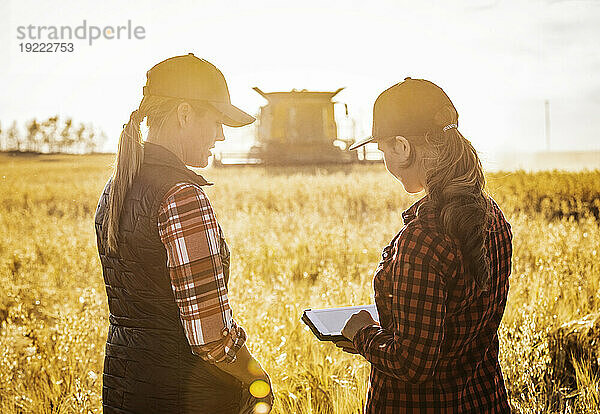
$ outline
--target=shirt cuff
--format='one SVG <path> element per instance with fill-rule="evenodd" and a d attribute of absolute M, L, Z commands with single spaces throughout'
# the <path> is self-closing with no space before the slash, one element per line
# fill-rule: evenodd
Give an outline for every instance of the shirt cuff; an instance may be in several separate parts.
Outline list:
<path fill-rule="evenodd" d="M 192 352 L 208 362 L 213 363 L 231 363 L 235 361 L 237 353 L 245 343 L 246 339 L 247 339 L 245 331 L 232 320 L 231 329 L 227 330 L 227 327 L 223 331 L 224 338 L 204 345 L 192 346 Z"/>
<path fill-rule="evenodd" d="M 363 356 L 365 356 L 369 347 L 370 338 L 380 330 L 381 330 L 381 326 L 377 324 L 370 324 L 372 325 L 367 325 L 359 329 L 356 333 L 352 341 L 354 345 L 356 350 Z"/>

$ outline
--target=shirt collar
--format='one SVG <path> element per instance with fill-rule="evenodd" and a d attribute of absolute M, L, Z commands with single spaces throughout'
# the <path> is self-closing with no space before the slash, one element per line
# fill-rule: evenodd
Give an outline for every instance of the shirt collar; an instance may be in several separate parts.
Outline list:
<path fill-rule="evenodd" d="M 213 185 L 213 183 L 207 181 L 200 175 L 190 169 L 172 152 L 160 145 L 152 143 L 146 142 L 144 144 L 144 156 L 143 160 L 144 164 L 155 165 L 161 165 L 173 168 L 189 176 L 192 181 L 202 186 Z"/>
<path fill-rule="evenodd" d="M 402 217 L 404 224 L 408 224 L 410 221 L 414 220 L 417 216 L 418 210 L 425 200 L 426 200 L 427 196 L 424 196 L 413 204 L 406 210 L 402 212 Z"/>

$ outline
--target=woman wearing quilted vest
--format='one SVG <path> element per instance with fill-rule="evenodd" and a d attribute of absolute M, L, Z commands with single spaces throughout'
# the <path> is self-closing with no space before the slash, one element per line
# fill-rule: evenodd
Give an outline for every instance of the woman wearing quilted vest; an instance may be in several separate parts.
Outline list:
<path fill-rule="evenodd" d="M 336 344 L 349 352 L 361 354 L 372 365 L 365 409 L 365 413 L 505 413 L 510 411 L 498 356 L 498 329 L 505 307 L 508 292 L 512 250 L 511 228 L 497 204 L 484 191 L 485 181 L 480 161 L 473 145 L 458 131 L 458 114 L 453 104 L 441 88 L 426 80 L 407 78 L 380 94 L 373 109 L 373 137 L 354 144 L 353 149 L 372 141 L 377 143 L 384 156 L 386 168 L 411 194 L 424 191 L 426 195 L 401 214 L 405 225 L 384 250 L 373 283 L 379 322 L 374 321 L 368 312 L 362 311 L 350 317 L 341 333 L 349 339 Z"/>
<path fill-rule="evenodd" d="M 250 385 L 260 380 L 263 388 L 270 390 L 269 377 L 245 346 L 246 334 L 234 319 L 228 300 L 229 278 L 229 251 L 221 228 L 202 186 L 212 185 L 185 166 L 206 167 L 214 142 L 224 140 L 222 124 L 237 127 L 253 122 L 254 118 L 232 105 L 222 72 L 208 62 L 190 54 L 164 60 L 149 70 L 140 105 L 131 115 L 121 134 L 114 172 L 100 198 L 95 219 L 98 248 L 108 297 L 110 325 L 106 344 L 102 395 L 104 413 L 214 413 L 269 412 L 273 401 L 271 393 L 254 397 L 249 392 Z M 145 117 L 149 128 L 147 140 L 143 143 L 139 125 Z"/>

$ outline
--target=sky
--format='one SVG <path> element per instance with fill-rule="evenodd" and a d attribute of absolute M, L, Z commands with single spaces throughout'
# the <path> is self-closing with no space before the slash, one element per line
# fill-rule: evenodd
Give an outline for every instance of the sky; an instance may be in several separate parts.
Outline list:
<path fill-rule="evenodd" d="M 544 101 L 550 101 L 550 150 L 600 151 L 600 0 L 530 0 L 510 1 L 488 0 L 402 1 L 234 1 L 230 0 L 210 1 L 60 1 L 0 0 L 0 122 L 4 126 L 15 120 L 20 124 L 31 118 L 46 118 L 55 114 L 95 125 L 108 135 L 105 150 L 115 150 L 121 127 L 141 100 L 146 71 L 162 59 L 191 52 L 215 64 L 226 76 L 233 103 L 254 115 L 266 101 L 251 89 L 256 86 L 266 92 L 300 89 L 331 91 L 345 87 L 334 99 L 348 105 L 351 119 L 345 119 L 342 105 L 337 106 L 340 136 L 360 138 L 371 134 L 372 106 L 380 92 L 407 77 L 429 79 L 443 88 L 453 101 L 459 113 L 459 129 L 483 154 L 501 151 L 538 151 L 546 149 L 545 112 Z M 38 53 L 21 52 L 19 43 L 36 41 L 18 39 L 18 26 L 80 26 L 85 22 L 100 27 L 131 24 L 144 27 L 144 39 L 98 39 L 90 45 L 88 40 L 73 39 L 74 52 Z M 253 139 L 253 126 L 226 130 L 226 145 L 249 145 Z"/>

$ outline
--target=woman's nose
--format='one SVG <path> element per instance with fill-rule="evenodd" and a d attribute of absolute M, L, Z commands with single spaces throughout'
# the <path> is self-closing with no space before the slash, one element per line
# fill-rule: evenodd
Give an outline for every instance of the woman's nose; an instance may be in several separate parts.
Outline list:
<path fill-rule="evenodd" d="M 225 139 L 222 123 L 217 126 L 216 137 L 216 141 L 224 141 Z"/>

